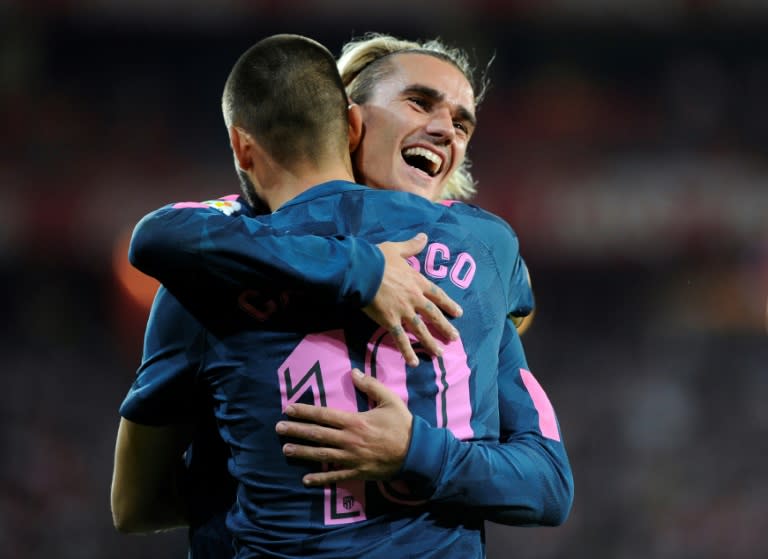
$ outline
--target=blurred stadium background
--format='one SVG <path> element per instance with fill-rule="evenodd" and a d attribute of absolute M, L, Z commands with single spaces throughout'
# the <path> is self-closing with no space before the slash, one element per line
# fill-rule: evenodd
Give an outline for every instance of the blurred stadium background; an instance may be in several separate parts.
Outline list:
<path fill-rule="evenodd" d="M 144 537 L 119 536 L 112 530 L 108 499 L 117 410 L 139 360 L 149 284 L 129 272 L 124 260 L 126 236 L 141 215 L 170 201 L 209 199 L 238 189 L 218 106 L 223 82 L 237 55 L 261 36 L 277 32 L 305 33 L 337 52 L 347 39 L 371 30 L 415 38 L 439 37 L 473 51 L 481 64 L 495 52 L 489 97 L 479 112 L 480 125 L 470 150 L 480 192 L 475 202 L 507 218 L 516 229 L 533 276 L 539 311 L 524 341 L 532 367 L 556 406 L 573 463 L 577 491 L 572 516 L 561 529 L 529 529 L 489 526 L 489 559 L 751 559 L 768 555 L 768 343 L 765 312 L 768 281 L 768 5 L 765 0 L 457 0 L 426 1 L 280 0 L 6 0 L 0 4 L 0 287 L 0 370 L 0 556 L 14 559 L 184 557 L 184 532 Z"/>

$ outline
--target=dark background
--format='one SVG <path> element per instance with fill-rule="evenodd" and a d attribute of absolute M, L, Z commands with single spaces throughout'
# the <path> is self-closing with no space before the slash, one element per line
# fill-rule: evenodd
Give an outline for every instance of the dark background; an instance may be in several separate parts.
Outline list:
<path fill-rule="evenodd" d="M 489 97 L 478 113 L 480 125 L 470 148 L 480 192 L 475 202 L 505 217 L 517 229 L 533 278 L 539 313 L 524 340 L 532 369 L 547 390 L 557 410 L 575 471 L 576 499 L 569 521 L 556 530 L 489 526 L 488 558 L 543 559 L 749 559 L 768 556 L 768 342 L 765 316 L 768 275 L 768 2 L 761 0 L 559 0 L 326 1 L 12 0 L 0 3 L 0 395 L 0 556 L 21 559 L 184 557 L 185 533 L 122 537 L 111 528 L 109 489 L 118 407 L 139 361 L 146 300 L 154 288 L 125 268 L 124 237 L 143 214 L 170 201 L 209 199 L 238 190 L 219 105 L 223 82 L 238 54 L 264 35 L 279 32 L 307 33 L 338 54 L 342 43 L 369 30 L 412 38 L 440 37 L 473 53 L 481 67 L 495 52 Z"/>

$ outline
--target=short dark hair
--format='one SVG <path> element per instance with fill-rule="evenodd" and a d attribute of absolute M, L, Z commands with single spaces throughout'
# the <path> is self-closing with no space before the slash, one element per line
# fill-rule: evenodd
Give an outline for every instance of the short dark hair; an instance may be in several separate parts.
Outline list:
<path fill-rule="evenodd" d="M 328 154 L 348 152 L 348 100 L 332 54 L 318 42 L 300 35 L 280 34 L 263 39 L 244 52 L 235 64 L 226 82 L 222 98 L 222 108 L 226 125 L 240 127 L 253 136 L 279 163 L 288 165 L 297 159 L 319 162 Z"/>

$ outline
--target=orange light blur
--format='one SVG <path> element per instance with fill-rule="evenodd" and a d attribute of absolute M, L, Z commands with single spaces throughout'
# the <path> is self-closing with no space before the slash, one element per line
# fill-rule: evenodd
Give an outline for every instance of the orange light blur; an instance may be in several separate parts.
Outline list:
<path fill-rule="evenodd" d="M 118 283 L 126 293 L 144 312 L 148 312 L 151 307 L 154 297 L 160 284 L 157 280 L 144 274 L 132 266 L 128 259 L 128 249 L 132 230 L 126 230 L 117 237 L 114 245 L 112 261 L 114 273 Z"/>

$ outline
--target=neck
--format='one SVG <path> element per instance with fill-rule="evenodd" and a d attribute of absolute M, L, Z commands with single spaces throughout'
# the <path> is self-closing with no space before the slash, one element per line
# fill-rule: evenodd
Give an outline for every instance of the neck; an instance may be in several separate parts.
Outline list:
<path fill-rule="evenodd" d="M 257 180 L 262 186 L 261 196 L 272 212 L 284 204 L 312 187 L 325 182 L 336 180 L 354 181 L 350 166 L 342 162 L 337 164 L 320 166 L 298 165 L 290 169 L 282 167 L 260 168 L 262 172 L 258 174 Z"/>

